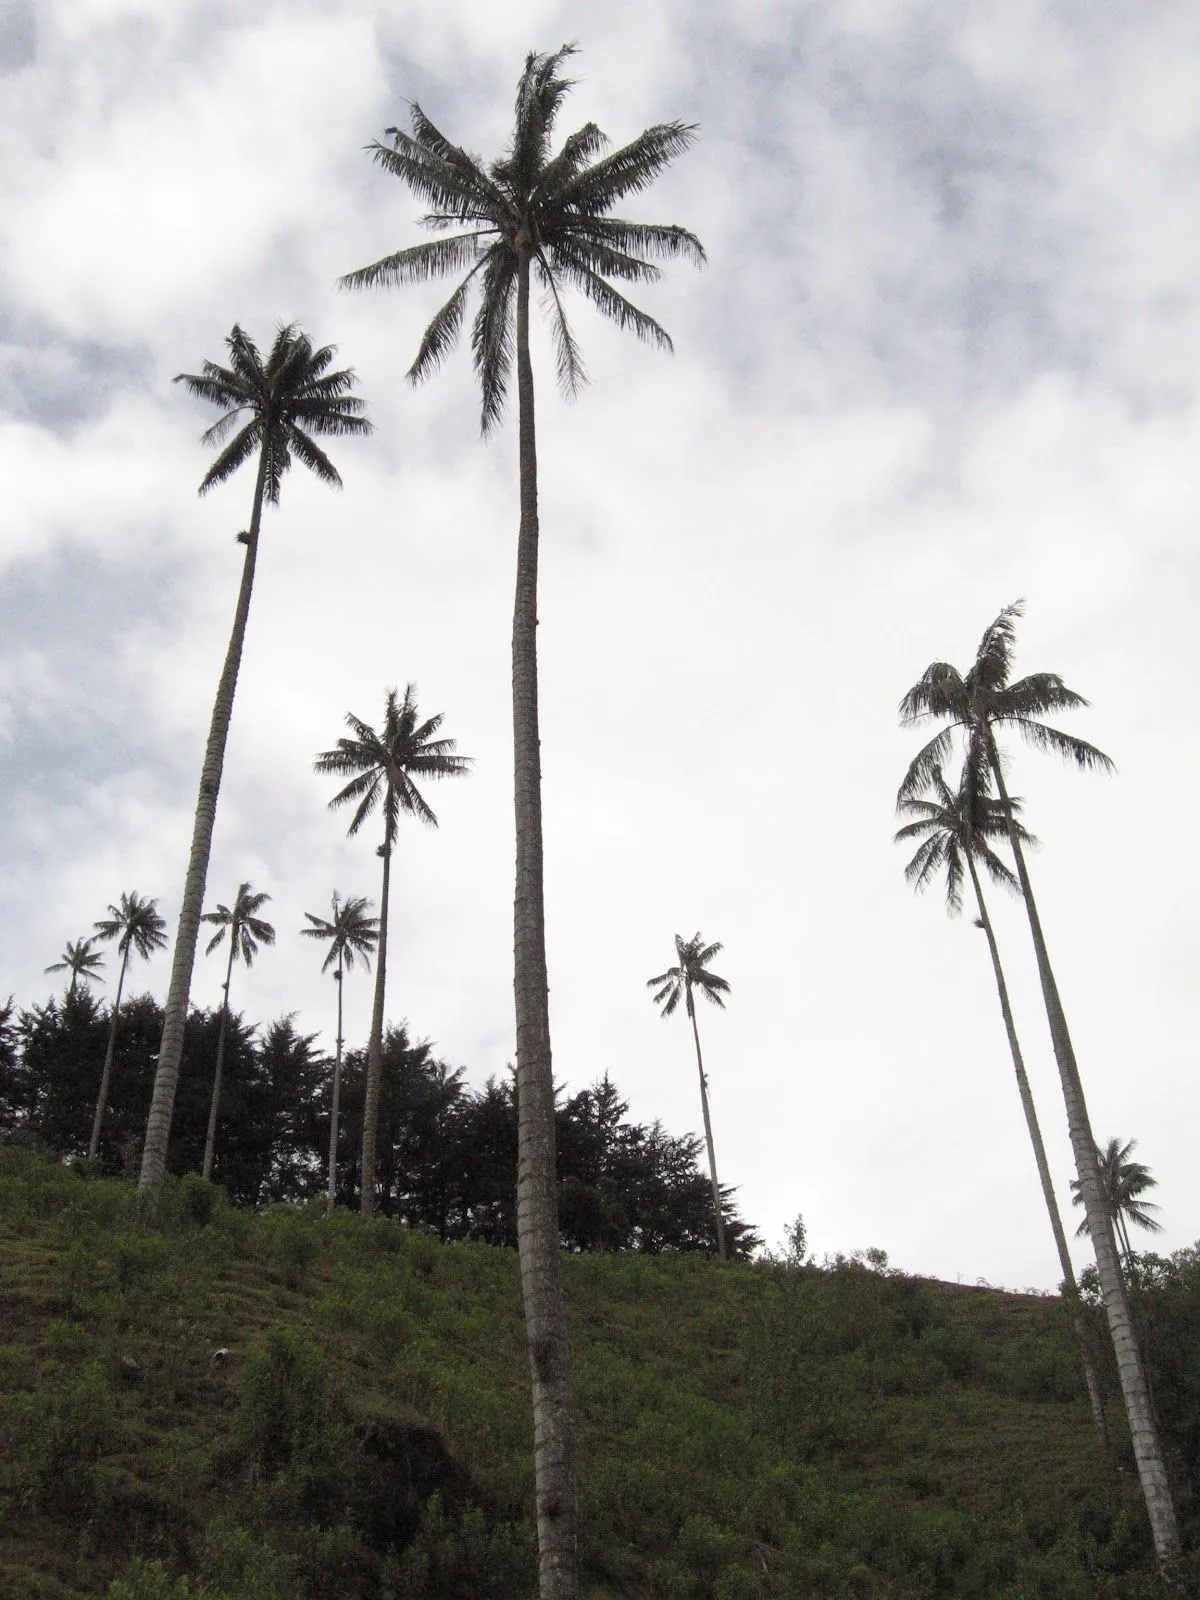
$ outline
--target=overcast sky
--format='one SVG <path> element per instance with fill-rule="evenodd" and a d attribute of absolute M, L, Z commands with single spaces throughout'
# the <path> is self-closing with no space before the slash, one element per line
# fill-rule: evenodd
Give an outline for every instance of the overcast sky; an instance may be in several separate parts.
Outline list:
<path fill-rule="evenodd" d="M 575 1089 L 610 1071 L 638 1118 L 697 1131 L 700 1101 L 687 1026 L 658 1019 L 644 981 L 673 962 L 673 934 L 723 941 L 729 1008 L 701 1012 L 720 1172 L 770 1241 L 801 1211 L 816 1254 L 878 1245 L 909 1271 L 1050 1288 L 1058 1275 L 981 933 L 905 887 L 893 798 L 918 737 L 897 727 L 896 702 L 933 658 L 967 666 L 989 619 L 1023 595 L 1017 671 L 1055 670 L 1094 704 L 1062 724 L 1113 755 L 1117 777 L 1084 777 L 1018 748 L 1011 779 L 1042 842 L 1033 877 L 1099 1139 L 1134 1137 L 1158 1181 L 1166 1249 L 1200 1234 L 1200 1116 L 1197 609 L 1200 586 L 1200 12 L 1190 0 L 1114 0 L 1106 6 L 857 0 L 705 4 L 318 0 L 8 0 L 0 11 L 0 996 L 45 999 L 44 968 L 126 889 L 154 896 L 175 928 L 202 748 L 237 589 L 252 473 L 199 500 L 208 413 L 169 380 L 218 359 L 235 319 L 265 344 L 290 320 L 356 370 L 378 434 L 333 444 L 345 491 L 334 494 L 297 468 L 266 522 L 210 867 L 208 906 L 246 880 L 269 894 L 280 943 L 235 978 L 234 1002 L 256 1020 L 291 1012 L 331 1043 L 335 992 L 298 927 L 337 890 L 378 898 L 375 837 L 349 839 L 310 763 L 341 734 L 346 711 L 378 722 L 386 688 L 411 682 L 475 765 L 471 778 L 429 790 L 441 829 L 403 828 L 394 865 L 388 1009 L 478 1084 L 512 1058 L 510 622 L 517 514 L 515 426 L 483 443 L 466 347 L 421 391 L 403 381 L 440 286 L 345 296 L 336 277 L 417 239 L 418 202 L 362 152 L 416 100 L 451 137 L 490 157 L 502 151 L 524 52 L 580 41 L 563 134 L 593 118 L 618 142 L 672 117 L 700 124 L 700 143 L 627 213 L 691 227 L 707 246 L 707 270 L 673 267 L 640 300 L 675 336 L 669 358 L 573 308 L 592 383 L 573 405 L 558 399 L 545 329 L 535 335 L 543 542 L 541 625 L 548 941 L 555 1072 Z M 1062 1104 L 1020 907 L 996 904 L 996 923 L 1061 1199 L 1072 1171 Z M 349 1034 L 366 1037 L 370 980 L 347 980 Z M 192 998 L 217 1002 L 222 962 L 199 957 Z M 162 955 L 132 979 L 163 997 L 169 964 Z"/>

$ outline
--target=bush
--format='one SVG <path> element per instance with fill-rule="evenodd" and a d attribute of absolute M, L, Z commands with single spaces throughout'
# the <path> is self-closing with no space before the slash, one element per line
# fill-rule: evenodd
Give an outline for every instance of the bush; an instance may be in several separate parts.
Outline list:
<path fill-rule="evenodd" d="M 124 1575 L 113 1581 L 107 1592 L 107 1600 L 225 1600 L 213 1589 L 194 1586 L 187 1577 L 172 1579 L 160 1561 L 147 1562 L 139 1558 L 133 1562 Z"/>
<path fill-rule="evenodd" d="M 248 1355 L 243 1373 L 241 1398 L 234 1428 L 234 1437 L 255 1476 L 272 1477 L 318 1442 L 334 1422 L 336 1406 L 323 1353 L 287 1327 L 270 1328 L 255 1349 Z"/>
<path fill-rule="evenodd" d="M 97 1498 L 96 1462 L 113 1447 L 117 1434 L 117 1414 L 99 1362 L 92 1361 L 65 1371 L 61 1385 L 31 1396 L 16 1396 L 6 1404 L 9 1452 L 25 1494 L 43 1509 L 65 1517 L 83 1517 L 95 1509 Z"/>

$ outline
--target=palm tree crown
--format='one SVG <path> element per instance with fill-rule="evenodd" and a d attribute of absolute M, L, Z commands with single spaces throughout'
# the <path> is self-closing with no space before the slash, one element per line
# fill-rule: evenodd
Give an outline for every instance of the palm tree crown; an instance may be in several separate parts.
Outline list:
<path fill-rule="evenodd" d="M 352 370 L 327 371 L 337 350 L 331 345 L 314 350 L 309 339 L 293 325 L 280 326 L 265 363 L 254 341 L 236 323 L 226 341 L 231 364 L 226 368 L 205 360 L 200 374 L 178 374 L 174 381 L 183 383 L 193 395 L 225 409 L 225 413 L 203 436 L 203 443 L 216 445 L 229 440 L 200 483 L 201 494 L 226 480 L 257 451 L 261 453 L 265 501 L 278 505 L 282 478 L 295 456 L 325 482 L 340 487 L 341 476 L 311 435 L 341 436 L 370 434 L 373 425 L 364 417 L 365 402 L 349 393 L 356 381 Z"/>
<path fill-rule="evenodd" d="M 919 894 L 944 870 L 948 913 L 955 916 L 961 912 L 967 854 L 983 863 L 993 881 L 1014 892 L 1020 893 L 1019 879 L 991 847 L 990 840 L 1008 835 L 1005 807 L 991 794 L 978 788 L 978 776 L 965 766 L 957 793 L 949 789 L 940 766 L 933 767 L 927 784 L 932 799 L 902 794 L 897 806 L 901 814 L 913 818 L 893 835 L 895 842 L 922 841 L 904 870 L 907 883 Z M 1015 823 L 1022 845 L 1031 846 L 1038 842 L 1019 822 Z M 1016 797 L 1009 799 L 1014 815 L 1021 809 L 1022 802 Z"/>
<path fill-rule="evenodd" d="M 356 808 L 347 832 L 353 837 L 367 817 L 381 807 L 384 815 L 385 833 L 384 849 L 390 850 L 402 811 L 435 828 L 438 820 L 416 785 L 416 778 L 443 778 L 467 773 L 472 759 L 455 755 L 456 740 L 434 737 L 444 719 L 440 713 L 419 723 L 415 684 L 409 684 L 401 701 L 394 688 L 387 692 L 383 723 L 378 731 L 351 713 L 345 719 L 355 737 L 339 739 L 335 748 L 319 754 L 314 763 L 315 772 L 350 779 L 328 804 L 335 808 L 354 803 Z"/>
<path fill-rule="evenodd" d="M 984 632 L 975 660 L 965 676 L 947 662 L 934 662 L 903 698 L 899 707 L 901 724 L 908 727 L 932 719 L 943 719 L 948 723 L 913 759 L 899 790 L 899 802 L 921 792 L 948 757 L 957 729 L 965 731 L 968 761 L 984 793 L 986 786 L 983 775 L 988 764 L 988 744 L 993 729 L 1011 727 L 1033 748 L 1057 754 L 1083 769 L 1111 771 L 1114 765 L 1109 757 L 1092 745 L 1043 722 L 1046 714 L 1088 706 L 1089 701 L 1066 686 L 1056 673 L 1036 673 L 1010 683 L 1015 637 L 1015 620 L 1023 614 L 1024 602 L 1018 601 L 1004 609 Z"/>
<path fill-rule="evenodd" d="M 1130 1159 L 1138 1141 L 1131 1139 L 1122 1145 L 1117 1138 L 1111 1138 L 1103 1149 L 1096 1150 L 1103 1192 L 1113 1220 L 1119 1226 L 1130 1223 L 1151 1233 L 1163 1232 L 1162 1225 L 1150 1214 L 1161 1209 L 1154 1203 L 1141 1199 L 1146 1191 L 1157 1186 L 1157 1181 L 1144 1164 Z M 1072 1179 L 1070 1185 L 1075 1206 L 1084 1204 L 1079 1179 Z M 1086 1216 L 1077 1230 L 1076 1237 L 1085 1237 L 1089 1231 Z"/>
<path fill-rule="evenodd" d="M 94 925 L 99 938 L 107 942 L 116 938 L 118 951 L 124 959 L 131 950 L 144 959 L 148 959 L 154 951 L 166 946 L 167 940 L 165 920 L 157 913 L 157 899 L 142 899 L 135 891 L 129 894 L 121 893 L 119 905 L 109 904 L 109 918 L 97 920 Z"/>
<path fill-rule="evenodd" d="M 217 925 L 217 931 L 207 945 L 204 953 L 211 954 L 223 941 L 228 931 L 232 943 L 230 962 L 240 958 L 249 969 L 260 945 L 272 946 L 275 941 L 275 928 L 256 914 L 272 896 L 264 892 L 252 892 L 250 882 L 243 882 L 238 888 L 232 907 L 219 903 L 215 911 L 202 916 L 201 921 Z"/>
<path fill-rule="evenodd" d="M 329 948 L 322 966 L 322 973 L 336 967 L 335 977 L 340 979 L 341 970 L 352 970 L 357 956 L 369 971 L 370 955 L 378 941 L 378 918 L 367 915 L 370 902 L 366 897 L 352 896 L 342 901 L 335 890 L 332 897 L 332 919 L 326 920 L 308 912 L 304 914 L 311 926 L 300 930 L 303 935 L 329 941 Z"/>
<path fill-rule="evenodd" d="M 658 990 L 653 996 L 654 1003 L 660 1006 L 663 1017 L 671 1016 L 683 998 L 689 1018 L 694 1016 L 693 992 L 698 989 L 711 1002 L 723 1009 L 725 1003 L 722 996 L 731 989 L 727 981 L 706 969 L 708 963 L 724 949 L 721 943 L 704 944 L 698 931 L 690 940 L 685 941 L 679 933 L 674 936 L 679 964 L 647 982 L 647 987 Z"/>
<path fill-rule="evenodd" d="M 645 341 L 672 349 L 666 330 L 614 288 L 612 282 L 647 283 L 661 276 L 653 258 L 684 258 L 700 266 L 706 258 L 699 240 L 684 227 L 637 223 L 608 215 L 617 202 L 646 188 L 669 163 L 694 143 L 696 128 L 677 121 L 653 126 L 623 147 L 607 153 L 609 139 L 591 122 L 566 138 L 558 152 L 551 154 L 551 140 L 559 108 L 573 84 L 561 71 L 576 47 L 567 44 L 553 53 L 529 53 L 517 87 L 513 135 L 507 152 L 489 166 L 449 141 L 414 102 L 410 109 L 411 133 L 395 127 L 385 130 L 392 143 L 368 146 L 378 165 L 402 179 L 430 208 L 420 224 L 441 235 L 462 224 L 466 230 L 397 251 L 340 279 L 344 287 L 359 288 L 424 281 L 465 271 L 465 276 L 427 327 L 408 376 L 414 383 L 433 373 L 459 338 L 471 284 L 478 280 L 482 299 L 471 330 L 473 360 L 482 391 L 482 428 L 486 434 L 501 418 L 513 361 L 515 292 L 522 263 L 534 265 L 551 322 L 559 381 L 565 393 L 575 394 L 586 375 L 561 299 L 567 285 L 582 292 L 601 313 Z"/>
<path fill-rule="evenodd" d="M 105 982 L 98 969 L 103 965 L 103 955 L 91 947 L 97 942 L 94 935 L 75 941 L 67 941 L 61 959 L 45 968 L 44 973 L 69 972 L 68 994 L 73 994 L 78 980 Z"/>

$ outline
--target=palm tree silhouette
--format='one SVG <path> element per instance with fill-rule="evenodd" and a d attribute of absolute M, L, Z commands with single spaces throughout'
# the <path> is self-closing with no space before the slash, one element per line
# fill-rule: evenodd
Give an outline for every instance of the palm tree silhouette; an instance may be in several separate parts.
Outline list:
<path fill-rule="evenodd" d="M 91 947 L 97 942 L 93 935 L 74 942 L 67 940 L 61 959 L 45 968 L 46 974 L 69 970 L 70 976 L 65 996 L 69 1000 L 74 996 L 78 979 L 83 978 L 86 982 L 95 981 L 101 983 L 105 981 L 98 971 L 103 964 L 103 956 Z"/>
<path fill-rule="evenodd" d="M 229 951 L 225 975 L 214 1078 L 202 1171 L 205 1180 L 211 1179 L 223 1069 L 229 1007 L 229 992 L 234 961 L 240 956 L 247 968 L 251 966 L 260 945 L 274 945 L 275 929 L 256 914 L 271 897 L 265 892 L 254 893 L 249 882 L 243 882 L 238 888 L 232 907 L 219 903 L 216 911 L 203 915 L 200 921 L 216 925 L 217 931 L 206 947 L 205 954 L 211 954 L 229 934 Z"/>
<path fill-rule="evenodd" d="M 1046 714 L 1087 706 L 1083 697 L 1066 687 L 1060 675 L 1042 672 L 1011 681 L 1016 619 L 1024 612 L 1022 601 L 1006 607 L 984 632 L 974 662 L 965 675 L 947 662 L 933 662 L 900 702 L 900 720 L 905 727 L 936 719 L 948 724 L 914 756 L 900 789 L 898 803 L 921 792 L 935 768 L 943 763 L 958 733 L 965 739 L 967 764 L 978 787 L 989 773 L 1008 822 L 1008 834 L 1025 903 L 1079 1179 L 1141 1484 L 1160 1565 L 1169 1569 L 1179 1554 L 1177 1523 L 1158 1432 L 1103 1191 L 1085 1096 L 1061 999 L 1053 973 L 1004 776 L 997 734 L 1010 728 L 1035 749 L 1055 753 L 1083 770 L 1111 771 L 1111 759 L 1095 747 L 1044 722 Z"/>
<path fill-rule="evenodd" d="M 181 1061 L 185 1023 L 221 777 L 252 592 L 264 504 L 278 505 L 282 479 L 295 458 L 331 486 L 341 486 L 340 476 L 313 436 L 363 435 L 371 431 L 362 400 L 349 394 L 356 380 L 351 370 L 329 372 L 335 348 L 313 349 L 309 339 L 293 326 L 280 327 L 265 363 L 251 338 L 236 323 L 226 342 L 231 364 L 226 368 L 205 360 L 200 374 L 181 374 L 176 378 L 194 395 L 225 409 L 219 421 L 202 436 L 207 445 L 228 441 L 200 483 L 201 495 L 227 479 L 257 452 L 258 461 L 249 528 L 237 537 L 245 546 L 242 576 L 232 629 L 215 699 L 200 780 L 190 851 L 164 1018 L 163 1032 L 141 1168 L 140 1188 L 157 1190 L 162 1182 Z"/>
<path fill-rule="evenodd" d="M 378 942 L 379 919 L 367 915 L 370 902 L 364 897 L 350 897 L 343 902 L 335 890 L 332 896 L 332 919 L 325 920 L 311 913 L 304 914 L 311 926 L 300 930 L 303 935 L 329 941 L 329 947 L 321 969 L 323 973 L 333 966 L 338 1000 L 334 1079 L 332 1089 L 328 1192 L 328 1207 L 331 1212 L 336 1201 L 337 1150 L 343 1044 L 343 972 L 353 968 L 356 957 L 360 957 L 366 970 L 370 969 L 370 953 Z"/>
<path fill-rule="evenodd" d="M 951 791 L 939 766 L 930 775 L 931 798 L 902 797 L 898 810 L 912 819 L 895 834 L 895 843 L 921 842 L 905 869 L 905 877 L 916 892 L 923 892 L 944 870 L 948 914 L 957 916 L 962 910 L 964 875 L 970 878 L 977 911 L 976 926 L 985 932 L 1018 1088 L 1063 1277 L 1074 1311 L 1074 1329 L 1092 1410 L 1103 1445 L 1109 1444 L 1102 1397 L 1078 1305 L 1078 1290 L 1031 1089 L 1024 1064 L 992 922 L 988 912 L 977 864 L 981 862 L 994 882 L 1019 895 L 1019 881 L 992 848 L 990 841 L 1008 834 L 1007 813 L 990 792 L 976 793 L 970 768 L 964 769 L 957 792 Z M 1023 803 L 1013 796 L 1010 802 L 1018 835 L 1025 848 L 1037 843 L 1016 817 Z"/>
<path fill-rule="evenodd" d="M 723 1009 L 725 1003 L 722 997 L 731 988 L 726 980 L 707 970 L 708 963 L 724 949 L 720 942 L 705 946 L 698 931 L 690 940 L 684 941 L 680 934 L 675 935 L 678 964 L 648 981 L 646 986 L 657 991 L 653 996 L 654 1003 L 660 1006 L 663 1018 L 671 1016 L 682 998 L 692 1026 L 700 1084 L 701 1100 L 720 1259 L 727 1259 L 724 1223 L 707 1091 L 707 1081 L 703 1065 L 694 1000 L 695 991 L 699 991 L 712 1003 Z"/>
<path fill-rule="evenodd" d="M 1130 1159 L 1138 1141 L 1132 1139 L 1123 1144 L 1116 1138 L 1111 1138 L 1103 1149 L 1097 1149 L 1097 1160 L 1110 1217 L 1120 1240 L 1127 1270 L 1132 1275 L 1135 1269 L 1135 1259 L 1128 1231 L 1129 1223 L 1151 1233 L 1163 1232 L 1162 1226 L 1151 1213 L 1161 1209 L 1154 1203 L 1141 1198 L 1148 1190 L 1157 1186 L 1157 1181 L 1144 1164 Z M 1077 1179 L 1071 1182 L 1074 1205 L 1083 1205 L 1082 1193 Z M 1076 1231 L 1077 1238 L 1087 1236 L 1090 1231 L 1086 1215 Z"/>
<path fill-rule="evenodd" d="M 107 1104 L 123 986 L 131 949 L 145 960 L 167 943 L 165 922 L 157 912 L 157 899 L 143 899 L 135 892 L 121 894 L 119 905 L 109 904 L 109 917 L 94 924 L 98 938 L 106 942 L 116 939 L 121 960 L 117 990 L 112 1008 L 105 1058 L 89 1144 L 88 1160 L 93 1163 L 98 1157 L 102 1120 Z"/>
<path fill-rule="evenodd" d="M 529 345 L 531 277 L 544 289 L 560 385 L 569 396 L 584 382 L 583 364 L 562 303 L 566 287 L 578 289 L 606 318 L 669 351 L 667 332 L 612 285 L 657 280 L 656 257 L 704 262 L 697 237 L 683 228 L 627 221 L 610 215 L 617 202 L 640 192 L 695 140 L 695 128 L 676 121 L 653 126 L 616 151 L 593 122 L 567 137 L 557 153 L 550 151 L 555 122 L 571 84 L 563 70 L 575 47 L 566 45 L 553 53 L 529 53 L 517 87 L 513 130 L 506 153 L 488 166 L 446 138 L 416 103 L 410 107 L 410 132 L 389 128 L 390 145 L 373 143 L 372 157 L 430 207 L 421 224 L 441 236 L 390 254 L 340 280 L 349 288 L 397 285 L 462 273 L 462 280 L 426 328 L 408 377 L 416 383 L 436 370 L 458 339 L 473 283 L 481 296 L 470 339 L 480 389 L 482 430 L 486 435 L 500 421 L 516 356 L 520 506 L 512 648 L 516 862 L 514 959 L 519 1119 L 518 1232 L 534 1394 L 535 1466 L 541 1600 L 575 1595 L 578 1583 L 570 1367 L 559 1259 L 552 1076 L 544 923 L 543 850 L 536 635 L 539 526 L 533 378 Z"/>
<path fill-rule="evenodd" d="M 419 724 L 415 685 L 409 683 L 401 702 L 395 689 L 387 691 L 383 723 L 378 731 L 351 713 L 345 718 L 355 737 L 339 739 L 335 748 L 319 754 L 314 763 L 316 773 L 350 779 L 328 804 L 334 809 L 351 803 L 356 807 L 347 834 L 354 836 L 366 818 L 379 809 L 383 812 L 384 836 L 378 852 L 383 862 L 375 989 L 368 1047 L 363 1122 L 361 1209 L 365 1215 L 374 1211 L 378 1109 L 381 1075 L 391 857 L 400 813 L 406 813 L 435 828 L 438 820 L 419 792 L 415 779 L 439 779 L 466 774 L 472 759 L 458 756 L 454 739 L 434 738 L 444 719 L 441 713 Z"/>

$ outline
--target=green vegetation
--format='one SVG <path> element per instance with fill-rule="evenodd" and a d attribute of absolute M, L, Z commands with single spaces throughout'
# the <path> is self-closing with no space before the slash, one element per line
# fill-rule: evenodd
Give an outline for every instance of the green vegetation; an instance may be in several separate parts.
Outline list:
<path fill-rule="evenodd" d="M 0 1592 L 9 1600 L 285 1600 L 527 1595 L 537 1583 L 524 1333 L 516 1252 L 474 1242 L 444 1245 L 426 1234 L 322 1204 L 238 1212 L 196 1174 L 169 1180 L 154 1225 L 138 1219 L 133 1184 L 93 1178 L 10 1145 L 0 1151 L 0 1247 L 6 1290 L 0 1348 L 5 1397 L 0 1412 Z M 816 1266 L 722 1263 L 701 1255 L 577 1255 L 564 1260 L 578 1403 L 582 1593 L 591 1597 L 952 1597 L 1015 1600 L 1150 1596 L 1158 1592 L 1149 1533 L 1130 1470 L 1109 1470 L 1098 1448 L 1064 1310 L 1056 1300 L 910 1280 L 875 1253 Z M 1199 1343 L 1196 1253 L 1146 1276 L 1165 1307 L 1163 1347 L 1176 1363 Z M 1200 1385 L 1186 1364 L 1156 1396 L 1168 1419 L 1176 1393 L 1194 1408 Z"/>

